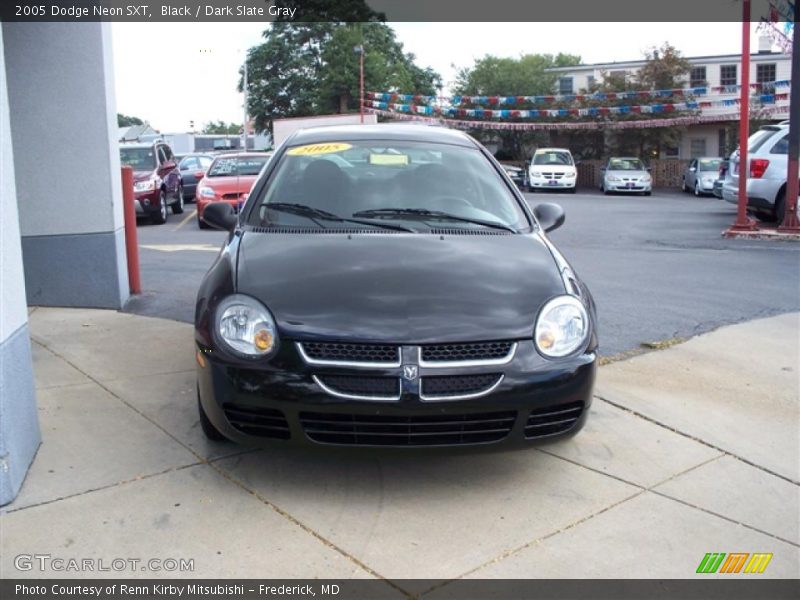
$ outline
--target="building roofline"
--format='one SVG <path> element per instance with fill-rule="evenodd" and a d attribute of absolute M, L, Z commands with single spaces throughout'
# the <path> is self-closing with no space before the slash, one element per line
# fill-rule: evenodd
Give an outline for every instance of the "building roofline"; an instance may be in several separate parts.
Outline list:
<path fill-rule="evenodd" d="M 591 69 L 596 69 L 604 67 L 619 68 L 641 66 L 647 62 L 647 59 L 638 59 L 636 60 L 619 61 L 592 63 L 584 63 L 577 65 L 562 67 L 552 67 L 545 70 L 555 72 L 567 72 L 572 70 Z M 741 54 L 728 54 L 724 55 L 709 55 L 703 56 L 685 57 L 686 61 L 693 62 L 709 61 L 718 62 L 728 61 L 735 62 L 741 60 Z M 750 59 L 767 57 L 791 59 L 791 55 L 780 52 L 753 52 Z"/>

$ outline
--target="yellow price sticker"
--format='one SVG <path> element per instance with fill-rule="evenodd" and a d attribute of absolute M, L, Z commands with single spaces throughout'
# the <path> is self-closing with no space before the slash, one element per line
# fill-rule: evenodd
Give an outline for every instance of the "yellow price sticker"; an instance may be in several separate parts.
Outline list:
<path fill-rule="evenodd" d="M 352 148 L 352 145 L 347 143 L 320 143 L 318 144 L 313 144 L 292 148 L 287 151 L 287 154 L 293 156 L 311 156 L 318 155 L 341 152 L 348 149 Z"/>

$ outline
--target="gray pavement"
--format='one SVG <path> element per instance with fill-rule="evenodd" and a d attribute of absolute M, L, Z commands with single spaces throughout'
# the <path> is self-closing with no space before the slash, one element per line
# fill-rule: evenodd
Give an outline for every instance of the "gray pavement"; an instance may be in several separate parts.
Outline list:
<path fill-rule="evenodd" d="M 578 194 L 526 194 L 530 203 L 559 202 L 566 210 L 566 224 L 551 236 L 592 290 L 597 303 L 601 338 L 601 354 L 607 357 L 640 349 L 642 345 L 676 337 L 687 338 L 723 325 L 800 309 L 800 244 L 780 241 L 722 239 L 720 235 L 735 219 L 735 207 L 713 197 L 700 198 L 667 190 L 656 190 L 653 196 L 605 196 L 595 190 L 581 189 Z M 130 301 L 127 312 L 193 322 L 197 288 L 226 234 L 211 230 L 198 230 L 192 204 L 184 216 L 171 215 L 166 226 L 143 225 L 138 228 L 144 293 Z"/>
<path fill-rule="evenodd" d="M 12 563 L 18 554 L 48 553 L 55 557 L 194 559 L 195 571 L 178 573 L 142 571 L 95 573 L 100 576 L 147 577 L 371 578 L 394 583 L 410 577 L 433 580 L 414 584 L 446 590 L 449 581 L 465 578 L 691 578 L 706 552 L 770 552 L 775 555 L 762 577 L 796 577 L 800 573 L 799 358 L 800 314 L 794 313 L 722 328 L 674 346 L 601 367 L 596 396 L 586 428 L 576 437 L 525 451 L 487 453 L 298 451 L 289 447 L 260 450 L 206 441 L 200 432 L 195 403 L 191 326 L 179 322 L 100 310 L 38 308 L 29 315 L 43 443 L 17 500 L 0 511 L 0 577 L 85 576 L 74 572 L 17 571 Z"/>

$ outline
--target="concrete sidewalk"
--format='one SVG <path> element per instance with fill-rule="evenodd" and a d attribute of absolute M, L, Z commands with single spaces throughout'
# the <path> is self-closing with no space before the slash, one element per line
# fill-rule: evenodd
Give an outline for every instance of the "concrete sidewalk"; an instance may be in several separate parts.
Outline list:
<path fill-rule="evenodd" d="M 0 516 L 0 577 L 48 576 L 330 578 L 425 578 L 442 582 L 459 578 L 690 578 L 706 552 L 766 552 L 775 554 L 762 577 L 797 577 L 800 572 L 800 511 L 799 314 L 790 314 L 726 327 L 676 346 L 602 367 L 588 425 L 577 437 L 528 451 L 460 454 L 431 452 L 382 454 L 281 449 L 258 451 L 204 440 L 196 413 L 192 329 L 187 324 L 108 311 L 40 308 L 30 314 L 39 411 L 44 441 L 18 498 Z M 48 554 L 58 558 L 194 559 L 193 573 L 134 571 L 91 573 L 16 570 L 13 559 L 20 554 Z"/>

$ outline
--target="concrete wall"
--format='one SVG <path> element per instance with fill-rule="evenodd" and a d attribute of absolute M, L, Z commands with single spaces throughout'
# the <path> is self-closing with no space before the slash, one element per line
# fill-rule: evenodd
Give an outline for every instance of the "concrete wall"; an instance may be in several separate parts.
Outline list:
<path fill-rule="evenodd" d="M 3 35 L 0 29 L 0 506 L 9 503 L 16 495 L 41 440 L 37 417 L 30 345 L 19 229 L 6 76 L 3 48 Z"/>
<path fill-rule="evenodd" d="M 123 219 L 110 27 L 108 23 L 3 23 L 5 64 L 12 124 L 12 138 L 27 298 L 28 304 L 121 308 L 129 296 L 125 257 Z"/>

